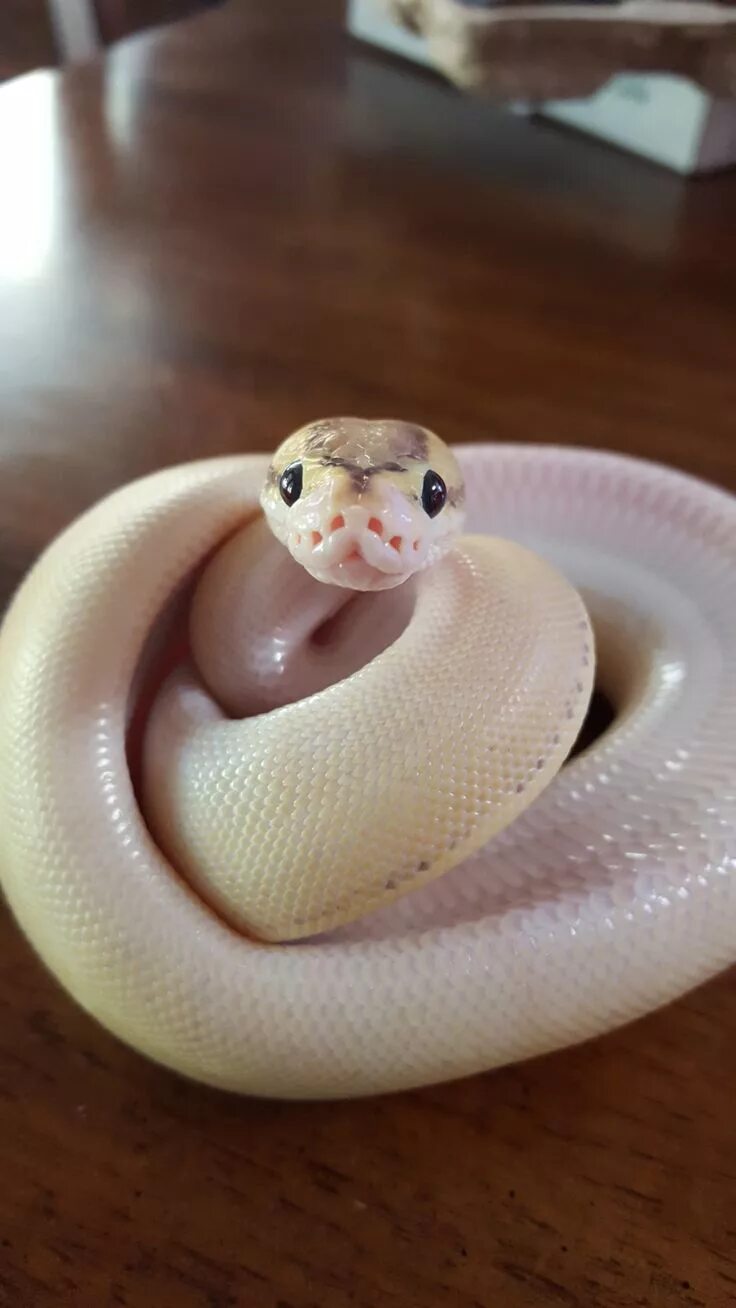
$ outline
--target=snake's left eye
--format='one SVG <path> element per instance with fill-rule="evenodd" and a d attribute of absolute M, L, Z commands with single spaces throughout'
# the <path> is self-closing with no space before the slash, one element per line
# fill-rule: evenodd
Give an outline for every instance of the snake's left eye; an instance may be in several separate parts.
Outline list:
<path fill-rule="evenodd" d="M 445 483 L 438 473 L 430 469 L 425 474 L 422 490 L 422 504 L 425 511 L 430 518 L 437 516 L 445 504 L 447 497 L 447 489 Z"/>
<path fill-rule="evenodd" d="M 303 482 L 303 469 L 302 464 L 297 462 L 288 466 L 281 475 L 279 482 L 279 488 L 282 499 L 289 506 L 293 505 L 299 498 L 302 492 Z"/>

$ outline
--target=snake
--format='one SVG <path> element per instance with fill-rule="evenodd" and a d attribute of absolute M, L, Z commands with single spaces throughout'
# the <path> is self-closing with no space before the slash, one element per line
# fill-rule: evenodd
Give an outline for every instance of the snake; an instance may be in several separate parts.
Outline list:
<path fill-rule="evenodd" d="M 12 598 L 0 628 L 0 882 L 12 916 L 52 978 L 98 1024 L 138 1054 L 185 1078 L 245 1095 L 282 1099 L 335 1099 L 392 1093 L 484 1073 L 600 1037 L 677 999 L 733 963 L 736 944 L 736 501 L 725 491 L 668 466 L 585 447 L 489 442 L 453 444 L 409 420 L 345 418 L 311 421 L 264 453 L 224 455 L 152 472 L 114 490 L 68 525 L 35 562 Z M 588 731 L 594 704 L 611 707 L 604 729 Z"/>

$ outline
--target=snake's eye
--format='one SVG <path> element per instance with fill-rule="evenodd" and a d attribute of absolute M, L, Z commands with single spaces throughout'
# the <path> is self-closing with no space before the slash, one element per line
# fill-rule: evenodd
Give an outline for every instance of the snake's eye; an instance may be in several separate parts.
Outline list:
<path fill-rule="evenodd" d="M 425 474 L 422 490 L 422 504 L 425 511 L 430 518 L 437 516 L 444 506 L 447 498 L 447 489 L 445 483 L 438 473 L 430 469 Z"/>
<path fill-rule="evenodd" d="M 297 462 L 288 466 L 281 475 L 279 482 L 280 495 L 287 506 L 292 506 L 301 496 L 303 485 L 303 468 L 301 463 Z"/>

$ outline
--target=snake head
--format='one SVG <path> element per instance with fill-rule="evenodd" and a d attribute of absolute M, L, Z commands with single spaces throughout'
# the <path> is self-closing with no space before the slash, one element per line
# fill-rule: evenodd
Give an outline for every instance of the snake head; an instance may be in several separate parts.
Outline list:
<path fill-rule="evenodd" d="M 261 495 L 261 505 L 271 530 L 301 566 L 320 582 L 359 591 L 373 591 L 396 587 L 443 555 L 463 528 L 464 481 L 453 453 L 437 435 L 421 427 L 396 420 L 338 418 L 311 423 L 286 439 L 273 456 Z"/>

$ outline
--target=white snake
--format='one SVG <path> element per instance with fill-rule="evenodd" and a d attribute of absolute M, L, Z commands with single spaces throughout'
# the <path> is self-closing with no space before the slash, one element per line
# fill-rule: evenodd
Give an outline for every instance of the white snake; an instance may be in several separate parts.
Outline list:
<path fill-rule="evenodd" d="M 187 1076 L 245 1093 L 284 1097 L 332 1097 L 384 1092 L 474 1073 L 600 1034 L 682 994 L 736 958 L 736 504 L 726 493 L 657 466 L 588 451 L 534 447 L 446 447 L 435 435 L 405 424 L 337 420 L 302 429 L 274 455 L 211 460 L 155 474 L 112 495 L 71 526 L 37 563 L 11 605 L 0 634 L 0 875 L 11 908 L 41 958 L 88 1013 L 137 1050 Z M 617 709 L 612 728 L 563 767 L 590 701 L 594 663 L 588 613 L 596 633 L 597 680 Z"/>

